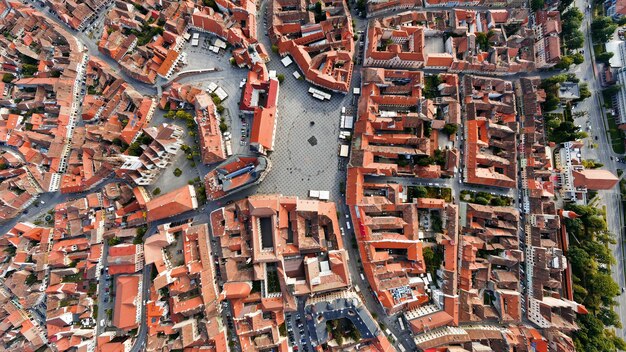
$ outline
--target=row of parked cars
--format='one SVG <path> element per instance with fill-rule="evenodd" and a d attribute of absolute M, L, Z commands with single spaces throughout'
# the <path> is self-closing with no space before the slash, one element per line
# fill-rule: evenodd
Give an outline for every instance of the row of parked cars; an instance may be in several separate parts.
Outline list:
<path fill-rule="evenodd" d="M 294 334 L 294 329 L 291 325 L 291 315 L 286 315 L 286 319 L 287 329 L 290 345 L 293 346 L 293 351 L 299 351 L 300 345 L 303 352 L 309 352 L 308 347 L 306 343 L 304 327 L 300 314 L 296 312 L 296 326 L 299 332 L 300 340 L 296 341 Z"/>

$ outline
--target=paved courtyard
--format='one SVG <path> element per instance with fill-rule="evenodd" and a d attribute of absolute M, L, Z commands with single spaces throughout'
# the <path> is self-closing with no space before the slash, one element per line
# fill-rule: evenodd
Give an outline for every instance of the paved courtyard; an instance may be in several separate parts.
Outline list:
<path fill-rule="evenodd" d="M 259 193 L 278 193 L 303 197 L 308 195 L 308 190 L 327 190 L 331 192 L 331 199 L 339 199 L 339 183 L 344 181 L 345 177 L 339 170 L 339 128 L 341 107 L 350 105 L 351 94 L 333 93 L 330 101 L 318 101 L 307 92 L 311 84 L 303 80 L 296 80 L 292 74 L 298 68 L 294 63 L 285 69 L 277 55 L 272 54 L 272 60 L 268 65 L 268 69 L 284 75 L 286 80 L 280 86 L 275 148 L 269 157 L 272 162 L 272 170 L 258 189 Z"/>
<path fill-rule="evenodd" d="M 303 197 L 307 196 L 309 190 L 330 190 L 330 199 L 337 202 L 342 198 L 339 191 L 339 184 L 345 181 L 345 172 L 339 170 L 340 161 L 345 168 L 346 159 L 339 157 L 339 132 L 341 106 L 350 106 L 353 94 L 332 93 L 331 101 L 320 101 L 312 97 L 307 90 L 313 85 L 303 80 L 297 80 L 292 73 L 299 70 L 295 62 L 285 68 L 282 64 L 278 55 L 270 51 L 271 61 L 267 64 L 268 70 L 275 70 L 277 74 L 284 74 L 285 80 L 280 86 L 275 151 L 269 156 L 272 163 L 272 169 L 264 181 L 258 186 L 258 193 L 279 193 Z M 271 46 L 261 19 L 258 22 L 259 39 L 269 50 Z M 353 82 L 360 82 L 360 76 L 356 69 L 353 74 Z M 264 1 L 260 13 L 267 7 Z M 309 143 L 313 136 L 316 143 Z"/>
<path fill-rule="evenodd" d="M 345 181 L 345 166 L 347 159 L 338 156 L 340 142 L 339 137 L 340 112 L 342 106 L 350 107 L 351 102 L 356 100 L 352 94 L 332 93 L 331 101 L 318 101 L 307 92 L 311 84 L 303 80 L 294 79 L 293 72 L 299 70 L 295 62 L 286 68 L 282 64 L 278 55 L 271 52 L 271 61 L 267 64 L 268 70 L 273 70 L 285 77 L 279 92 L 278 117 L 274 150 L 269 156 L 273 166 L 266 178 L 256 189 L 256 193 L 279 193 L 303 197 L 307 196 L 309 190 L 325 190 L 330 191 L 331 200 L 338 201 L 342 198 L 339 192 L 339 184 Z M 232 145 L 233 153 L 242 153 L 248 150 L 247 140 L 240 143 L 243 127 L 249 137 L 251 119 L 247 116 L 243 121 L 239 117 L 239 102 L 241 95 L 240 81 L 247 76 L 248 69 L 233 67 L 229 61 L 230 53 L 222 51 L 219 55 L 202 48 L 202 44 L 208 35 L 200 34 L 200 47 L 191 47 L 188 43 L 184 50 L 187 54 L 188 65 L 182 71 L 211 68 L 216 68 L 217 71 L 192 75 L 178 79 L 179 84 L 192 84 L 203 89 L 207 88 L 210 82 L 214 82 L 225 90 L 229 97 L 221 104 L 226 108 L 224 116 L 232 134 Z M 180 186 L 197 176 L 204 176 L 209 169 L 198 162 L 195 169 L 181 152 L 169 169 L 181 168 L 184 172 L 180 178 L 174 177 L 171 171 L 165 171 L 156 184 L 164 192 Z M 162 117 L 164 112 L 157 110 L 152 125 L 164 122 L 173 123 Z M 267 48 L 271 47 L 268 38 L 262 34 L 260 40 Z M 360 74 L 356 69 L 353 75 L 353 82 L 359 82 Z M 185 136 L 185 144 L 192 145 L 191 138 Z M 184 123 L 176 121 L 178 125 L 184 126 Z"/>

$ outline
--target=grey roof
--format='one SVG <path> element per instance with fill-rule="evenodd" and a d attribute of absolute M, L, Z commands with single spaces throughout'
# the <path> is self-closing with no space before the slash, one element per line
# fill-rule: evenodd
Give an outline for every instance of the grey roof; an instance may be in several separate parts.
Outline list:
<path fill-rule="evenodd" d="M 311 339 L 311 343 L 316 346 L 327 342 L 329 337 L 326 328 L 326 322 L 343 318 L 349 319 L 358 330 L 363 339 L 368 339 L 375 338 L 380 332 L 376 323 L 362 303 L 358 298 L 339 298 L 332 301 L 322 301 L 314 304 L 310 304 L 305 307 L 306 323 Z"/>

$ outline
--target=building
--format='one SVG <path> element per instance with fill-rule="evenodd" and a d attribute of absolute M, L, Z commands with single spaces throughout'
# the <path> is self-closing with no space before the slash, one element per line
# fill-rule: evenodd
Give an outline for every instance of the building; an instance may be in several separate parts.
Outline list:
<path fill-rule="evenodd" d="M 607 190 L 613 188 L 620 180 L 608 170 L 593 170 L 585 169 L 581 155 L 580 149 L 584 143 L 577 141 L 564 143 L 559 150 L 555 161 L 556 169 L 559 170 L 557 177 L 557 186 L 564 200 L 581 204 L 587 204 L 587 191 Z"/>
<path fill-rule="evenodd" d="M 208 200 L 216 200 L 222 198 L 229 194 L 243 190 L 261 182 L 271 167 L 270 160 L 263 156 L 256 156 L 234 155 L 209 172 L 205 177 L 205 186 Z"/>
<path fill-rule="evenodd" d="M 460 240 L 460 248 L 461 258 L 459 277 L 459 293 L 460 297 L 459 322 L 477 322 L 496 321 L 502 323 L 516 323 L 522 321 L 520 282 L 520 271 L 524 257 L 519 245 L 519 235 L 520 227 L 518 210 L 510 207 L 496 207 L 465 203 L 461 203 L 460 208 L 462 232 Z"/>
<path fill-rule="evenodd" d="M 304 77 L 310 83 L 332 91 L 345 93 L 349 92 L 354 65 L 353 60 L 355 50 L 354 35 L 350 12 L 345 1 L 341 0 L 335 0 L 319 3 L 314 12 L 310 11 L 308 2 L 272 0 L 269 5 L 268 11 L 271 15 L 269 23 L 269 36 L 273 45 L 277 46 L 278 52 L 281 56 L 290 55 L 298 66 Z"/>
<path fill-rule="evenodd" d="M 146 186 L 154 183 L 165 169 L 169 166 L 183 144 L 181 139 L 184 133 L 182 128 L 172 124 L 164 124 L 160 126 L 144 128 L 143 133 L 153 140 L 147 145 L 140 156 L 120 155 L 119 157 L 123 163 L 115 172 L 118 177 L 129 177 L 137 186 Z"/>
<path fill-rule="evenodd" d="M 626 15 L 626 1 L 620 0 L 605 0 L 604 4 L 606 15 L 615 19 L 619 19 Z"/>
<path fill-rule="evenodd" d="M 155 221 L 164 219 L 173 216 L 181 214 L 188 211 L 194 210 L 198 208 L 198 202 L 195 189 L 192 185 L 187 185 L 148 201 L 146 204 L 146 217 L 148 221 Z"/>
<path fill-rule="evenodd" d="M 467 118 L 464 128 L 465 140 L 464 181 L 473 184 L 506 188 L 515 188 L 517 184 L 516 180 L 517 130 L 515 97 L 512 82 L 500 79 L 465 75 L 463 82 L 464 101 Z"/>
<path fill-rule="evenodd" d="M 570 102 L 574 100 L 580 99 L 580 89 L 578 83 L 570 82 L 564 82 L 559 84 L 559 89 L 557 93 L 558 98 L 564 103 Z"/>
<path fill-rule="evenodd" d="M 265 155 L 274 149 L 275 135 L 278 118 L 277 102 L 279 89 L 279 81 L 275 78 L 270 78 L 265 66 L 256 64 L 249 72 L 247 80 L 243 90 L 240 105 L 240 111 L 253 114 L 250 138 L 250 145 L 251 151 Z"/>
<path fill-rule="evenodd" d="M 115 297 L 115 302 L 113 316 L 113 324 L 116 328 L 127 331 L 138 328 L 141 316 L 141 298 L 143 290 L 143 284 L 141 275 L 137 274 L 135 275 L 120 275 L 115 277 L 115 286 L 117 291 Z"/>
<path fill-rule="evenodd" d="M 280 351 L 288 351 L 287 338 L 279 333 L 278 328 L 285 321 L 284 312 L 296 310 L 298 297 L 315 296 L 348 288 L 351 284 L 347 263 L 348 258 L 340 232 L 335 204 L 316 200 L 307 200 L 279 195 L 255 195 L 216 210 L 210 216 L 212 233 L 221 248 L 222 254 L 220 264 L 221 280 L 225 282 L 221 295 L 230 302 L 236 331 L 242 350 L 253 351 L 274 348 Z"/>
<path fill-rule="evenodd" d="M 148 333 L 153 343 L 159 343 L 158 334 L 172 335 L 178 333 L 180 337 L 178 341 L 185 348 L 192 348 L 196 346 L 215 346 L 210 351 L 226 351 L 227 347 L 225 323 L 222 319 L 222 307 L 217 286 L 213 258 L 209 244 L 209 232 L 206 224 L 192 226 L 189 222 L 178 225 L 168 224 L 160 225 L 156 234 L 148 238 L 145 243 L 147 265 L 154 264 L 157 275 L 152 282 L 151 292 L 158 292 L 147 305 Z"/>
<path fill-rule="evenodd" d="M 446 70 L 456 73 L 462 72 L 480 74 L 486 72 L 495 75 L 506 75 L 534 70 L 539 65 L 546 65 L 544 61 L 554 64 L 560 56 L 558 35 L 546 34 L 547 38 L 535 36 L 535 31 L 527 26 L 528 11 L 523 9 L 495 10 L 480 11 L 461 9 L 452 10 L 411 11 L 372 20 L 369 24 L 364 45 L 364 66 L 407 69 L 425 68 Z M 540 48 L 549 47 L 548 53 L 535 54 L 535 41 L 541 42 Z M 505 26 L 514 30 L 504 31 Z M 552 52 L 556 47 L 557 53 Z"/>
<path fill-rule="evenodd" d="M 198 134 L 200 141 L 200 149 L 203 164 L 211 164 L 223 161 L 226 157 L 224 142 L 220 128 L 220 119 L 215 105 L 208 93 L 197 87 L 189 85 L 184 85 L 174 82 L 169 89 L 163 93 L 160 102 L 160 108 L 179 109 L 191 105 L 195 111 L 195 115 L 194 119 L 198 127 Z"/>
<path fill-rule="evenodd" d="M 535 25 L 534 29 L 535 33 L 535 47 L 537 68 L 539 69 L 551 67 L 558 63 L 561 58 L 561 42 L 560 40 L 561 26 L 560 12 L 556 11 L 545 11 L 541 10 L 536 12 L 535 13 Z"/>
<path fill-rule="evenodd" d="M 144 265 L 144 250 L 142 245 L 128 244 L 118 244 L 109 248 L 108 253 L 107 260 L 109 272 L 110 275 L 123 274 L 133 274 L 143 269 Z"/>
<path fill-rule="evenodd" d="M 527 303 L 526 317 L 535 324 L 545 329 L 553 329 L 561 334 L 543 333 L 555 346 L 568 347 L 562 350 L 573 350 L 573 342 L 567 333 L 576 328 L 575 321 L 576 314 L 585 314 L 585 308 L 574 303 L 571 272 L 565 256 L 568 248 L 568 239 L 555 203 L 556 184 L 563 181 L 554 180 L 553 174 L 561 163 L 560 159 L 567 154 L 576 143 L 566 143 L 553 160 L 551 148 L 547 145 L 540 103 L 545 99 L 545 93 L 540 88 L 541 79 L 537 77 L 520 79 L 520 99 L 524 113 L 522 123 L 524 127 L 520 152 L 522 187 L 522 208 L 526 215 L 523 223 L 525 256 L 525 275 L 520 275 L 520 279 L 525 280 L 527 289 L 526 299 Z"/>
<path fill-rule="evenodd" d="M 458 152 L 455 148 L 439 149 L 439 138 L 447 138 L 441 131 L 446 124 L 460 124 L 460 105 L 458 101 L 458 76 L 443 74 L 438 76 L 442 83 L 436 88 L 440 97 L 433 99 L 427 99 L 423 97 L 424 76 L 422 72 L 385 69 L 379 68 L 365 68 L 362 74 L 362 93 L 359 99 L 357 120 L 354 127 L 353 145 L 349 161 L 352 166 L 376 170 L 369 172 L 381 175 L 416 176 L 428 178 L 437 178 L 443 174 L 452 175 L 458 160 Z"/>
<path fill-rule="evenodd" d="M 331 334 L 335 335 L 339 335 L 346 332 L 340 330 L 346 326 L 338 326 L 334 329 L 329 329 L 330 323 L 334 321 L 348 320 L 351 324 L 345 324 L 352 329 L 356 329 L 360 338 L 356 340 L 349 336 L 344 337 L 344 340 L 339 348 L 347 349 L 349 345 L 367 344 L 376 340 L 378 336 L 382 336 L 384 340 L 387 340 L 382 331 L 371 314 L 363 304 L 357 294 L 351 291 L 340 291 L 335 293 L 331 293 L 307 299 L 305 306 L 305 314 L 308 331 L 310 332 L 311 342 L 314 347 L 326 344 L 333 345 L 328 341 L 332 339 Z M 339 339 L 334 339 L 336 343 Z"/>
<path fill-rule="evenodd" d="M 626 93 L 623 89 L 619 89 L 613 98 L 613 106 L 615 110 L 615 114 L 614 118 L 619 127 L 622 129 L 626 126 Z M 621 85 L 626 84 L 626 68 L 618 68 L 615 75 L 616 77 L 617 84 Z M 626 46 L 622 45 L 620 47 L 626 48 Z"/>

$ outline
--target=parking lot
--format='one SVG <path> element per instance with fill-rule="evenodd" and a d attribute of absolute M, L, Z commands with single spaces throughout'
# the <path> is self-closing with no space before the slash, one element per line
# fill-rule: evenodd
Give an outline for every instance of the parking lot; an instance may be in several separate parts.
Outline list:
<path fill-rule="evenodd" d="M 310 346 L 309 337 L 304 325 L 304 317 L 301 312 L 297 312 L 292 314 L 287 313 L 285 317 L 286 319 L 287 332 L 289 341 L 289 345 L 293 348 L 294 351 L 301 351 L 305 352 L 312 351 L 312 346 Z"/>

